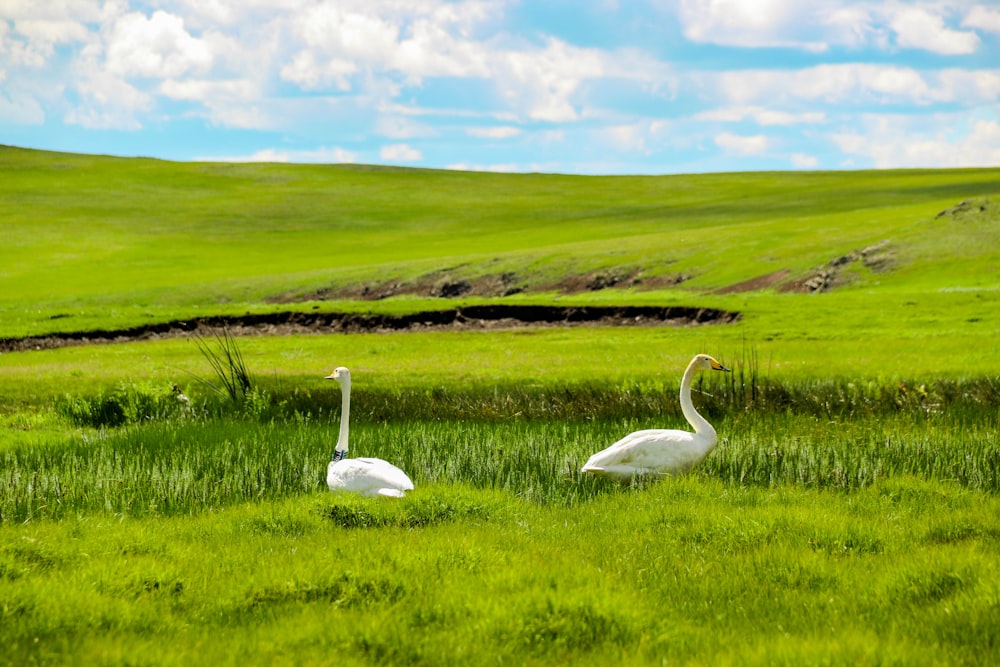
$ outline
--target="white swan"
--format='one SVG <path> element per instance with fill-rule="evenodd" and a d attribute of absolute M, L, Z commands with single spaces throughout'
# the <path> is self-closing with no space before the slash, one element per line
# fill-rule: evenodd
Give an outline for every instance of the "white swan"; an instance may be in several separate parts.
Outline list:
<path fill-rule="evenodd" d="M 325 378 L 337 381 L 341 385 L 342 397 L 342 407 L 339 437 L 335 453 L 328 467 L 327 484 L 332 491 L 347 491 L 369 497 L 374 496 L 403 497 L 406 491 L 413 490 L 414 486 L 409 477 L 399 468 L 385 460 L 373 458 L 362 458 L 346 459 L 348 449 L 350 398 L 351 379 L 349 369 L 339 366 L 333 373 Z"/>
<path fill-rule="evenodd" d="M 653 429 L 633 432 L 607 448 L 593 455 L 582 468 L 582 472 L 592 473 L 627 481 L 636 475 L 651 474 L 675 474 L 687 472 L 704 459 L 717 443 L 717 434 L 713 427 L 696 411 L 691 400 L 691 383 L 696 372 L 703 370 L 730 371 L 709 355 L 699 354 L 692 359 L 683 376 L 680 391 L 680 401 L 683 414 L 696 431 Z"/>

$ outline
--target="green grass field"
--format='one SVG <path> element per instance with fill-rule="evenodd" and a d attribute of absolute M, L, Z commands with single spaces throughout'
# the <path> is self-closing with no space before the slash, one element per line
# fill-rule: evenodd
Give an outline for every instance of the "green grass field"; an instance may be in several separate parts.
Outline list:
<path fill-rule="evenodd" d="M 1000 170 L 716 174 L 661 177 L 589 177 L 485 174 L 343 166 L 190 164 L 0 149 L 0 339 L 137 326 L 195 317 L 283 311 L 405 313 L 472 303 L 685 305 L 740 311 L 737 323 L 686 327 L 554 327 L 469 332 L 261 335 L 236 339 L 256 386 L 235 401 L 208 388 L 214 372 L 191 337 L 0 352 L 0 664 L 188 665 L 193 664 L 476 664 L 989 665 L 1000 661 L 1000 439 L 1000 203 Z M 696 382 L 694 402 L 721 434 L 718 448 L 687 477 L 619 485 L 579 474 L 586 457 L 634 429 L 685 426 L 676 399 L 681 370 L 698 351 L 711 353 L 735 370 Z M 323 480 L 338 428 L 339 392 L 322 377 L 340 364 L 355 376 L 351 455 L 385 457 L 407 470 L 418 488 L 401 501 L 335 496 Z M 518 293 L 432 297 L 427 285 L 509 275 Z M 382 301 L 357 301 L 351 288 L 390 282 L 424 286 Z M 567 276 L 630 276 L 606 289 L 565 290 Z M 813 293 L 789 289 L 819 275 L 830 288 Z M 190 408 L 175 401 L 174 383 L 192 397 Z"/>

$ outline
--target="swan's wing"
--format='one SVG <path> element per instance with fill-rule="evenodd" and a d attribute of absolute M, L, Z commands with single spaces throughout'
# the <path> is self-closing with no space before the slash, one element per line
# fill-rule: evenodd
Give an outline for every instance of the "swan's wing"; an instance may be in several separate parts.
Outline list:
<path fill-rule="evenodd" d="M 348 491 L 367 496 L 381 495 L 402 496 L 404 492 L 414 489 L 412 481 L 403 471 L 394 465 L 381 459 L 367 458 L 355 458 L 329 463 L 327 481 L 329 488 L 336 491 Z"/>
<path fill-rule="evenodd" d="M 384 488 L 389 488 L 398 490 L 402 492 L 409 491 L 414 489 L 414 484 L 405 472 L 398 467 L 382 459 L 368 458 L 355 459 L 371 465 L 374 470 L 373 476 L 383 481 Z"/>
<path fill-rule="evenodd" d="M 605 449 L 601 453 L 623 452 L 628 452 L 634 447 L 636 443 L 654 439 L 665 434 L 678 433 L 684 433 L 680 431 L 676 431 L 660 429 L 647 429 L 633 432 L 625 436 Z"/>
<path fill-rule="evenodd" d="M 632 432 L 603 450 L 591 456 L 585 467 L 612 465 L 627 462 L 635 456 L 637 448 L 641 449 L 645 443 L 655 440 L 660 437 L 668 436 L 672 433 L 683 433 L 678 431 L 671 431 L 655 429 Z"/>
<path fill-rule="evenodd" d="M 630 477 L 637 474 L 658 473 L 670 474 L 686 471 L 700 461 L 715 443 L 704 436 L 686 431 L 655 429 L 635 432 L 590 457 L 581 471 L 599 473 L 621 477 Z"/>

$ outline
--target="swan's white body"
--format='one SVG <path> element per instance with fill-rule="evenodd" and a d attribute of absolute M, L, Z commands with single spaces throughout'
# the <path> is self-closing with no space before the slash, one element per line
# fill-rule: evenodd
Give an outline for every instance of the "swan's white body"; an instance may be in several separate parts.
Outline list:
<path fill-rule="evenodd" d="M 694 428 L 694 432 L 660 429 L 643 430 L 631 433 L 604 450 L 592 455 L 581 471 L 627 481 L 638 475 L 669 475 L 687 472 L 704 459 L 717 443 L 717 432 L 696 410 L 691 400 L 691 385 L 695 372 L 703 370 L 729 371 L 709 355 L 697 355 L 689 364 L 683 376 L 680 391 L 681 408 L 685 417 Z"/>
<path fill-rule="evenodd" d="M 399 468 L 385 460 L 374 458 L 345 459 L 349 445 L 350 375 L 348 368 L 340 367 L 324 379 L 336 380 L 340 385 L 342 393 L 342 407 L 340 431 L 334 459 L 328 464 L 327 483 L 331 491 L 341 491 L 350 492 L 369 497 L 374 496 L 401 497 L 408 491 L 413 490 L 414 486 L 409 477 Z"/>

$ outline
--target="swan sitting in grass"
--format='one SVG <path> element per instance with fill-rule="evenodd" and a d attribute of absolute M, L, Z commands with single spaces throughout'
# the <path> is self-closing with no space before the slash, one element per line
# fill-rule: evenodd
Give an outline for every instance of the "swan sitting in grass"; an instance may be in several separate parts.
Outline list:
<path fill-rule="evenodd" d="M 348 449 L 351 376 L 348 368 L 338 367 L 326 379 L 336 380 L 341 387 L 342 397 L 342 408 L 339 438 L 333 458 L 329 464 L 327 475 L 327 484 L 332 491 L 347 491 L 369 497 L 374 496 L 401 497 L 415 487 L 409 477 L 399 468 L 385 460 L 373 458 L 346 458 Z"/>
<path fill-rule="evenodd" d="M 717 432 L 695 409 L 691 400 L 691 383 L 696 372 L 704 370 L 730 371 L 709 355 L 699 354 L 692 359 L 683 376 L 680 391 L 680 401 L 683 415 L 694 428 L 694 432 L 675 430 L 653 429 L 633 432 L 604 450 L 593 455 L 582 468 L 582 472 L 606 476 L 627 482 L 637 475 L 669 475 L 687 472 L 704 459 L 717 443 Z"/>

